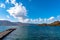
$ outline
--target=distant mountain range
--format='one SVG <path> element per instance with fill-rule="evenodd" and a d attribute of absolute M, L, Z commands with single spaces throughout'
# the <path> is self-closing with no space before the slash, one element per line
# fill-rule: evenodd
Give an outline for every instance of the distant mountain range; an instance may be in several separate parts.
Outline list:
<path fill-rule="evenodd" d="M 27 26 L 31 25 L 29 26 L 33 25 L 44 26 L 60 26 L 60 21 L 56 21 L 50 24 L 42 23 L 44 24 L 32 24 L 26 23 L 16 22 L 12 22 L 5 20 L 0 20 L 0 26 Z"/>
<path fill-rule="evenodd" d="M 32 25 L 27 23 L 16 22 L 12 22 L 5 20 L 0 20 L 0 26 L 25 26 Z"/>
<path fill-rule="evenodd" d="M 48 24 L 45 23 L 41 24 L 37 24 L 40 26 L 60 26 L 60 21 L 55 21 L 55 22 Z"/>

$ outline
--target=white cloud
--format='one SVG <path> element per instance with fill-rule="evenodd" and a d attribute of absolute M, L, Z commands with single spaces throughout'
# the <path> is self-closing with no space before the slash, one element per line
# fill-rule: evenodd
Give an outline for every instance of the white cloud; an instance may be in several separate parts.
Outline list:
<path fill-rule="evenodd" d="M 0 19 L 1 20 L 6 20 L 4 19 Z"/>
<path fill-rule="evenodd" d="M 5 8 L 5 4 L 3 3 L 1 3 L 0 6 L 1 8 Z"/>
<path fill-rule="evenodd" d="M 6 0 L 5 3 L 10 3 L 9 0 Z"/>
<path fill-rule="evenodd" d="M 55 17 L 51 17 L 47 20 L 54 20 Z"/>
<path fill-rule="evenodd" d="M 44 20 L 40 18 L 36 19 L 32 19 L 26 18 L 23 20 L 23 23 L 34 23 L 34 24 L 38 23 L 42 23 L 43 21 Z"/>
<path fill-rule="evenodd" d="M 11 0 L 11 4 L 16 5 L 14 7 L 10 7 L 7 11 L 10 15 L 16 18 L 21 22 L 26 23 L 41 23 L 46 22 L 47 19 L 40 19 L 42 18 L 33 19 L 25 18 L 27 15 L 27 11 L 25 7 L 26 6 L 21 5 L 23 4 L 21 2 L 20 4 L 15 1 L 16 0 Z M 31 1 L 32 0 L 30 0 L 30 1 Z"/>
<path fill-rule="evenodd" d="M 16 3 L 16 0 L 6 0 L 5 3 L 9 3 L 14 4 Z"/>
<path fill-rule="evenodd" d="M 40 22 L 44 19 L 41 18 L 39 18 L 39 22 Z"/>
<path fill-rule="evenodd" d="M 27 13 L 27 11 L 25 7 L 21 5 L 17 5 L 13 7 L 12 7 L 7 10 L 10 14 L 11 15 L 15 17 L 25 17 Z"/>
<path fill-rule="evenodd" d="M 52 17 L 46 19 L 46 23 L 51 23 L 55 21 L 55 17 L 52 16 Z"/>
<path fill-rule="evenodd" d="M 45 24 L 47 21 L 47 19 L 45 18 L 43 20 Z"/>
<path fill-rule="evenodd" d="M 60 20 L 60 16 L 54 17 L 53 16 L 49 18 L 42 18 L 44 19 L 40 18 L 34 19 L 26 18 L 27 16 L 27 10 L 25 6 L 24 7 L 22 3 L 17 3 L 16 0 L 6 0 L 6 3 L 9 3 L 14 5 L 14 6 L 9 8 L 8 10 L 7 8 L 7 12 L 12 16 L 18 20 L 20 21 L 18 22 L 27 23 L 39 23 L 37 24 L 42 23 L 51 23 L 55 21 L 57 21 L 57 19 Z M 5 8 L 5 4 L 2 3 L 0 6 L 0 7 Z M 5 17 L 10 18 L 8 15 Z M 32 0 L 28 0 L 30 1 Z"/>
<path fill-rule="evenodd" d="M 16 18 L 21 22 L 24 22 L 28 20 L 24 18 L 27 16 L 27 11 L 25 7 L 26 6 L 23 6 L 21 2 L 20 4 L 16 2 L 15 1 L 15 0 L 12 1 L 12 0 L 11 1 L 11 2 L 14 6 L 15 7 L 10 7 L 7 11 L 10 15 Z"/>
<path fill-rule="evenodd" d="M 32 19 L 31 22 L 34 23 L 38 23 L 39 20 L 37 19 Z"/>
<path fill-rule="evenodd" d="M 16 0 L 10 0 L 12 5 L 13 3 L 15 5 L 16 4 Z"/>
<path fill-rule="evenodd" d="M 29 22 L 29 19 L 25 18 L 27 19 L 23 19 L 25 20 L 22 22 L 27 23 Z"/>

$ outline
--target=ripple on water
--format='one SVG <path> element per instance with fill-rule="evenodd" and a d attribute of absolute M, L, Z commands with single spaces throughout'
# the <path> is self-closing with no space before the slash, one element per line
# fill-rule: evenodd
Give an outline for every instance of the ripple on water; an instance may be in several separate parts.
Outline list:
<path fill-rule="evenodd" d="M 25 26 L 23 27 L 21 26 L 16 26 L 17 29 L 14 31 L 8 36 L 3 40 L 60 40 L 60 27 L 45 27 L 33 26 L 27 26 L 29 27 Z M 13 28 L 14 28 L 14 27 L 13 26 Z"/>

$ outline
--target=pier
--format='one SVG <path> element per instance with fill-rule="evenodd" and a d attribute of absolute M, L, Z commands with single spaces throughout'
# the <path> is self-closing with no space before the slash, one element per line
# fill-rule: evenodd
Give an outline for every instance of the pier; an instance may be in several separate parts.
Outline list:
<path fill-rule="evenodd" d="M 16 30 L 16 28 L 13 28 L 6 30 L 2 32 L 0 32 L 0 40 L 2 40 L 8 35 L 15 30 Z"/>

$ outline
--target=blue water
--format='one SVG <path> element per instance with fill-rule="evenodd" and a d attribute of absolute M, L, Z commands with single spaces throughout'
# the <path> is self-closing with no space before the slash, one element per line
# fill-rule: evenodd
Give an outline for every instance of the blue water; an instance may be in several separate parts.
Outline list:
<path fill-rule="evenodd" d="M 53 27 L 47 26 L 42 27 L 38 26 L 0 26 L 0 32 L 1 32 L 7 29 L 12 28 L 18 28 L 6 37 L 5 36 L 4 40 L 60 40 L 60 26 Z"/>

